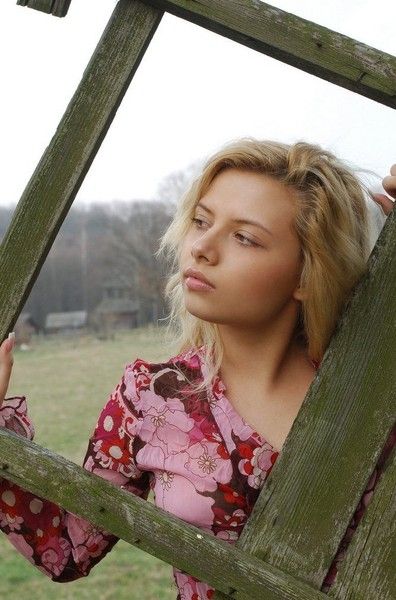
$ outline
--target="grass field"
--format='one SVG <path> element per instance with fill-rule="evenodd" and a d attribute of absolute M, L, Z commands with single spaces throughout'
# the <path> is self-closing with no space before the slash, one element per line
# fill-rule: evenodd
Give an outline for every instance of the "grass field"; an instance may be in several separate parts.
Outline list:
<path fill-rule="evenodd" d="M 164 360 L 172 355 L 172 349 L 166 347 L 161 328 L 150 327 L 116 332 L 114 340 L 100 341 L 91 336 L 75 337 L 57 337 L 34 340 L 29 351 L 14 350 L 14 366 L 10 385 L 7 396 L 25 395 L 28 401 L 29 413 L 36 427 L 36 442 L 80 464 L 84 457 L 88 438 L 92 431 L 99 413 L 110 393 L 120 380 L 125 365 L 138 357 L 152 361 Z M 64 584 L 54 583 L 18 554 L 5 537 L 0 535 L 0 598 L 39 600 L 52 600 L 97 598 L 101 600 L 175 600 L 177 593 L 170 566 L 122 541 L 93 569 L 88 577 Z M 149 501 L 153 498 L 150 492 Z"/>

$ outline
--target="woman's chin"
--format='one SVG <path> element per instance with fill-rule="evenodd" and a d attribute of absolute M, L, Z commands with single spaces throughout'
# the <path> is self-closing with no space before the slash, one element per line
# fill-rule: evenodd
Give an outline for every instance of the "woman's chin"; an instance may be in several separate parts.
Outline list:
<path fill-rule="evenodd" d="M 187 303 L 185 303 L 185 307 L 188 313 L 197 318 L 201 320 L 209 323 L 218 324 L 224 324 L 228 322 L 223 316 L 217 315 L 212 312 L 208 311 L 200 310 L 196 307 L 192 307 Z"/>

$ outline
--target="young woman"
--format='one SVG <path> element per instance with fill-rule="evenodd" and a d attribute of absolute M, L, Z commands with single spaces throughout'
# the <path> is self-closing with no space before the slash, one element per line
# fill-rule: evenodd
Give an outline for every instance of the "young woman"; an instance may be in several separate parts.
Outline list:
<path fill-rule="evenodd" d="M 278 456 L 316 372 L 343 306 L 366 267 L 370 250 L 367 207 L 363 185 L 342 161 L 318 146 L 302 142 L 291 145 L 245 138 L 227 145 L 211 157 L 182 199 L 175 216 L 162 240 L 158 253 L 173 258 L 173 272 L 165 289 L 171 305 L 170 326 L 176 333 L 177 353 L 164 363 L 150 363 L 139 358 L 125 367 L 124 374 L 103 408 L 89 442 L 84 468 L 145 499 L 153 488 L 156 505 L 232 544 L 238 539 L 261 489 Z M 114 545 L 118 538 L 3 479 L 0 483 L 0 527 L 24 556 L 55 581 L 69 581 L 85 575 Z M 6 398 L 0 411 L 0 425 L 32 439 L 33 429 L 26 412 L 25 396 Z M 212 598 L 213 588 L 175 567 L 174 575 L 180 599 Z M 334 580 L 338 563 L 382 465 L 381 460 L 323 585 L 325 591 Z M 12 344 L 5 340 L 0 348 L 0 402 L 6 396 L 12 365 Z M 396 164 L 382 184 L 390 196 L 396 197 Z M 386 195 L 373 196 L 388 215 L 393 203 Z"/>

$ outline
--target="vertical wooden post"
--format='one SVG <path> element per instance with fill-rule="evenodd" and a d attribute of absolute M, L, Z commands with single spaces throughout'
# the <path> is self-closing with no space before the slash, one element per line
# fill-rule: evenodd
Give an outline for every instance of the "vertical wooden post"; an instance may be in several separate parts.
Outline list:
<path fill-rule="evenodd" d="M 18 204 L 11 223 L 0 247 L 0 271 L 2 284 L 0 288 L 0 340 L 4 338 L 7 331 L 12 329 L 64 219 L 104 138 L 128 87 L 161 20 L 163 12 L 137 1 L 120 0 L 116 6 L 107 26 L 85 71 L 82 79 L 48 147 L 45 151 Z"/>

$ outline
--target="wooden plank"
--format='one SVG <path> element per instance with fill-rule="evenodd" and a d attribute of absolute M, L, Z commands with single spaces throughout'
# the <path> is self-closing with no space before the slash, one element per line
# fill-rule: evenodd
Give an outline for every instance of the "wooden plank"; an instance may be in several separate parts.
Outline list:
<path fill-rule="evenodd" d="M 117 5 L 86 69 L 82 79 L 48 147 L 45 151 L 16 208 L 13 219 L 0 247 L 0 269 L 2 284 L 0 288 L 0 340 L 4 338 L 7 331 L 11 330 L 27 298 L 59 229 L 105 136 L 126 91 L 162 18 L 162 12 L 137 1 L 121 0 Z"/>
<path fill-rule="evenodd" d="M 52 14 L 55 16 L 62 17 L 66 16 L 67 13 L 69 9 L 71 2 L 71 0 L 55 0 L 52 9 Z"/>
<path fill-rule="evenodd" d="M 147 4 L 160 8 L 212 31 L 302 70 L 388 106 L 396 109 L 396 58 L 348 37 L 257 0 L 202 0 L 195 2 L 188 0 L 145 0 Z"/>
<path fill-rule="evenodd" d="M 238 547 L 287 572 L 319 589 L 335 555 L 340 541 L 355 510 L 387 438 L 396 420 L 396 379 L 394 375 L 394 351 L 396 340 L 396 210 L 388 218 L 370 258 L 368 271 L 362 279 L 340 321 L 315 378 L 277 461 L 261 492 L 250 517 L 237 543 Z"/>
<path fill-rule="evenodd" d="M 30 8 L 44 12 L 51 15 L 53 0 L 18 0 L 17 3 L 19 5 L 26 6 Z"/>
<path fill-rule="evenodd" d="M 352 540 L 346 556 L 341 566 L 334 585 L 330 589 L 328 595 L 339 600 L 364 600 L 377 598 L 383 600 L 395 600 L 396 596 L 396 451 L 394 451 L 374 493 L 372 500 Z"/>
<path fill-rule="evenodd" d="M 268 600 L 326 600 L 326 595 L 312 589 L 302 582 L 255 558 L 243 553 L 233 545 L 187 523 L 175 516 L 85 470 L 71 462 L 35 444 L 4 429 L 0 429 L 0 476 L 19 484 L 25 489 L 51 500 L 100 527 L 151 554 L 189 573 L 226 593 L 239 592 L 244 599 L 264 597 Z"/>
<path fill-rule="evenodd" d="M 72 0 L 17 0 L 17 5 L 26 6 L 29 8 L 35 9 L 55 16 L 62 17 L 66 16 Z"/>

